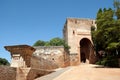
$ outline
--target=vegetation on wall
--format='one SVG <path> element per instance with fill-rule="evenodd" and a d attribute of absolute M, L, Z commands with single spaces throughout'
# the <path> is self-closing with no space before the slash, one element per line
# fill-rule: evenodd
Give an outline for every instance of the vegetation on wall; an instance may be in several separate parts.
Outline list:
<path fill-rule="evenodd" d="M 64 40 L 60 38 L 56 37 L 57 38 L 53 38 L 49 41 L 45 41 L 41 40 L 36 41 L 33 46 L 64 46 L 64 48 L 68 50 L 70 47 L 69 48 L 68 44 L 66 44 Z"/>
<path fill-rule="evenodd" d="M 97 12 L 96 22 L 97 26 L 97 30 L 95 30 L 92 26 L 92 35 L 93 41 L 95 45 L 96 53 L 98 53 L 99 57 L 100 56 L 104 55 L 102 54 L 106 54 L 105 55 L 101 60 L 101 57 L 100 58 L 98 64 L 99 62 L 106 63 L 102 65 L 109 66 L 113 67 L 113 65 L 112 66 L 110 65 L 104 65 L 107 64 L 113 64 L 117 62 L 118 62 L 118 58 L 117 60 L 116 58 L 120 57 L 120 1 L 118 0 L 114 0 L 114 9 L 110 8 L 109 9 L 103 8 L 105 9 L 99 9 L 98 14 Z M 104 53 L 100 53 L 100 51 L 103 51 Z"/>

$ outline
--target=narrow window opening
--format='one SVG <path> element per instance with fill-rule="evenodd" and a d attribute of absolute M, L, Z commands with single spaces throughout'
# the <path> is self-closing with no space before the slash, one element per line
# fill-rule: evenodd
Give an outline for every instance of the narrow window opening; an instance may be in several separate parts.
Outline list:
<path fill-rule="evenodd" d="M 75 31 L 73 29 L 73 35 L 75 35 Z"/>
<path fill-rule="evenodd" d="M 54 58 L 51 59 L 54 60 Z"/>

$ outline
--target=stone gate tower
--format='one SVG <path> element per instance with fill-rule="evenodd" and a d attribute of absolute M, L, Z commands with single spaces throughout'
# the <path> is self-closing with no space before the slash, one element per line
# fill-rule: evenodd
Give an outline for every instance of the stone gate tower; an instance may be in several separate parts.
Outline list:
<path fill-rule="evenodd" d="M 82 62 L 91 63 L 95 63 L 95 55 L 94 51 L 93 44 L 91 37 L 91 26 L 95 26 L 96 28 L 95 20 L 89 19 L 72 18 L 67 18 L 66 22 L 63 29 L 64 39 L 66 42 L 70 47 L 70 65 L 77 65 L 81 63 Z"/>

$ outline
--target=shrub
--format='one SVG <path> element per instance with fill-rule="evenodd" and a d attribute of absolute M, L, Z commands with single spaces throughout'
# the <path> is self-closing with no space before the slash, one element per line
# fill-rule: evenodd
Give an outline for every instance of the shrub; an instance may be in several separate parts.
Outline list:
<path fill-rule="evenodd" d="M 118 60 L 119 59 L 114 56 L 108 56 L 102 59 L 95 63 L 98 65 L 102 65 L 108 67 L 119 67 Z"/>

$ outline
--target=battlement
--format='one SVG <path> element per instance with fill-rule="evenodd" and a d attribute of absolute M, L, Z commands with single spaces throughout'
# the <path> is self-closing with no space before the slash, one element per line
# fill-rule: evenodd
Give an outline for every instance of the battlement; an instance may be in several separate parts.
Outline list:
<path fill-rule="evenodd" d="M 96 26 L 96 25 L 95 21 L 97 21 L 93 19 L 81 18 L 67 18 L 66 21 L 66 25 L 68 22 L 73 24 L 75 25 L 80 24 L 92 25 Z"/>
<path fill-rule="evenodd" d="M 94 20 L 96 19 L 84 18 L 78 18 L 72 17 L 68 17 L 67 20 L 86 20 L 84 21 L 89 20 L 87 21 L 91 20 L 89 21 Z"/>

